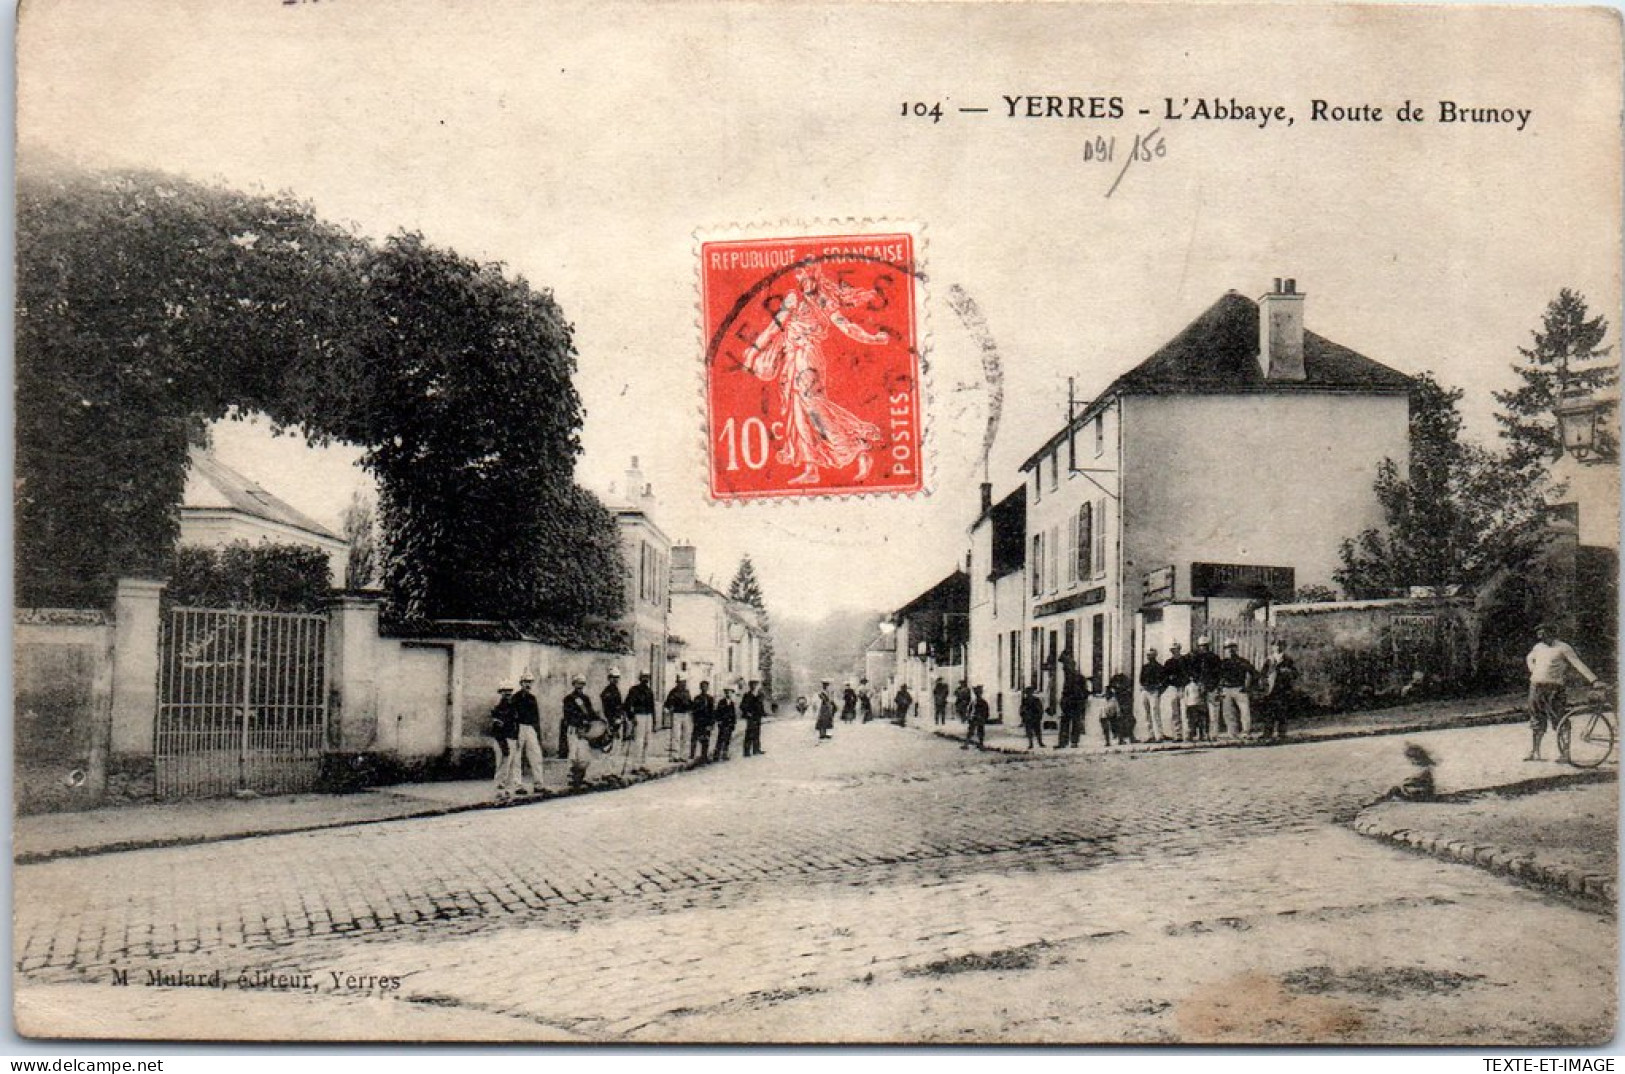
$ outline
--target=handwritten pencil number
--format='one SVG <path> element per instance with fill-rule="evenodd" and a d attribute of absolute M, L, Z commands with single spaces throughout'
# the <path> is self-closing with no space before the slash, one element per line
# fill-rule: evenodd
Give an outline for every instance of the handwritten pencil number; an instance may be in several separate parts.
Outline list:
<path fill-rule="evenodd" d="M 930 102 L 917 101 L 913 102 L 903 102 L 901 106 L 901 117 L 928 118 L 934 123 L 940 122 L 942 114 L 942 107 L 940 102 Z"/>

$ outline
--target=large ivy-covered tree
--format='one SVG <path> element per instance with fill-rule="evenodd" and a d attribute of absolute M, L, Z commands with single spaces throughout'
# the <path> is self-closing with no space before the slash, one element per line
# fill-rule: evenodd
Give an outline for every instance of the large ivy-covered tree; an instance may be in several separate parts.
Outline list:
<path fill-rule="evenodd" d="M 1519 349 L 1522 360 L 1512 366 L 1521 381 L 1516 389 L 1493 393 L 1501 408 L 1495 416 L 1507 445 L 1509 459 L 1516 467 L 1543 470 L 1562 455 L 1564 449 L 1553 411 L 1565 390 L 1593 396 L 1618 383 L 1618 369 L 1610 359 L 1612 347 L 1601 345 L 1609 326 L 1603 316 L 1591 316 L 1585 296 L 1565 288 L 1547 306 L 1540 329 L 1533 331 L 1533 346 Z M 1599 447 L 1602 454 L 1618 458 L 1618 445 L 1612 430 L 1603 428 Z M 1599 399 L 1606 412 L 1613 404 Z"/>
<path fill-rule="evenodd" d="M 1342 542 L 1336 580 L 1351 597 L 1400 595 L 1417 586 L 1439 594 L 1453 587 L 1474 589 L 1503 569 L 1528 563 L 1547 543 L 1546 486 L 1504 457 L 1463 439 L 1459 405 L 1463 390 L 1444 387 L 1428 372 L 1416 378 L 1411 395 L 1409 460 L 1405 477 L 1393 459 L 1380 465 L 1374 489 L 1385 514 L 1384 528 L 1369 528 Z"/>
<path fill-rule="evenodd" d="M 774 651 L 770 621 L 763 592 L 751 558 L 747 553 L 742 558 L 730 583 L 728 593 L 729 599 L 743 603 L 757 610 L 764 633 L 761 651 L 761 671 L 763 692 L 770 697 L 773 693 L 773 663 Z"/>
<path fill-rule="evenodd" d="M 400 619 L 484 618 L 571 623 L 616 616 L 622 601 L 621 567 L 612 517 L 572 480 L 583 410 L 572 382 L 576 359 L 570 327 L 550 294 L 407 233 L 376 245 L 319 219 L 309 205 L 286 195 L 249 195 L 149 173 L 91 174 L 59 169 L 23 171 L 18 180 L 17 540 L 21 600 L 104 600 L 118 574 L 163 572 L 174 549 L 188 443 L 203 436 L 208 422 L 232 413 L 264 412 L 281 427 L 298 427 L 314 440 L 340 439 L 364 447 L 363 463 L 379 480 L 384 583 L 392 615 Z"/>

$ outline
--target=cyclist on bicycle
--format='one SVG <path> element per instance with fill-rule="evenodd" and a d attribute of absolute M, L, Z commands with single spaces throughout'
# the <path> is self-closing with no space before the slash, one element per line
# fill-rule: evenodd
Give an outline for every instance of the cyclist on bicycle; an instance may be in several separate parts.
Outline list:
<path fill-rule="evenodd" d="M 1600 685 L 1598 677 L 1588 668 L 1571 646 L 1557 638 L 1555 627 L 1549 623 L 1541 623 L 1536 630 L 1539 640 L 1529 652 L 1526 661 L 1530 676 L 1528 709 L 1533 748 L 1525 761 L 1540 761 L 1543 735 L 1548 727 L 1556 730 L 1566 711 L 1566 683 L 1570 668 L 1583 676 L 1594 689 Z M 1568 763 L 1567 751 L 1560 738 L 1558 761 Z"/>

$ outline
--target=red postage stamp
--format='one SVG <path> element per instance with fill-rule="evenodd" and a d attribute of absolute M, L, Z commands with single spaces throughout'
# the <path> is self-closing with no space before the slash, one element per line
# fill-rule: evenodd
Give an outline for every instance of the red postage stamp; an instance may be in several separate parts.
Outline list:
<path fill-rule="evenodd" d="M 700 245 L 702 319 L 706 344 L 706 390 L 711 494 L 721 500 L 875 493 L 910 493 L 922 489 L 922 424 L 914 238 L 907 232 L 705 242 Z"/>

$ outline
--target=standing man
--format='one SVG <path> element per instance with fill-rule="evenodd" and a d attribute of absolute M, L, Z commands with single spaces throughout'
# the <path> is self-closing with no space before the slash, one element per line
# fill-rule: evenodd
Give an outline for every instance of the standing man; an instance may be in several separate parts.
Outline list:
<path fill-rule="evenodd" d="M 947 720 L 947 708 L 950 691 L 945 679 L 939 676 L 934 684 L 932 694 L 933 701 L 934 721 L 935 725 L 944 725 Z"/>
<path fill-rule="evenodd" d="M 1182 653 L 1182 645 L 1174 641 L 1170 646 L 1170 655 L 1162 668 L 1164 683 L 1163 702 L 1167 726 L 1171 729 L 1173 738 L 1177 741 L 1185 741 L 1188 736 L 1188 724 L 1183 713 L 1183 690 L 1190 680 L 1188 660 Z"/>
<path fill-rule="evenodd" d="M 626 693 L 625 704 L 633 728 L 627 747 L 639 770 L 646 770 L 649 741 L 652 734 L 655 703 L 648 672 L 641 672 L 637 683 Z"/>
<path fill-rule="evenodd" d="M 854 722 L 857 716 L 858 697 L 849 680 L 844 685 L 842 697 L 841 721 L 849 723 Z"/>
<path fill-rule="evenodd" d="M 619 668 L 611 667 L 607 673 L 607 683 L 600 695 L 600 706 L 603 718 L 607 722 L 611 734 L 625 742 L 630 739 L 629 728 L 625 727 L 626 711 L 619 682 L 620 674 Z"/>
<path fill-rule="evenodd" d="M 974 687 L 974 696 L 970 704 L 969 721 L 965 741 L 961 749 L 969 748 L 973 741 L 979 749 L 985 748 L 985 727 L 990 717 L 990 709 L 988 703 L 983 696 L 983 686 L 979 684 Z"/>
<path fill-rule="evenodd" d="M 1225 656 L 1219 661 L 1218 676 L 1218 723 L 1222 729 L 1227 727 L 1230 737 L 1251 737 L 1251 699 L 1250 692 L 1257 674 L 1256 668 L 1247 660 L 1239 655 L 1236 641 L 1226 641 L 1223 647 Z"/>
<path fill-rule="evenodd" d="M 744 697 L 740 701 L 739 710 L 745 724 L 743 747 L 743 755 L 747 757 L 764 754 L 761 748 L 761 727 L 765 714 L 765 705 L 759 689 L 761 682 L 751 679 Z"/>
<path fill-rule="evenodd" d="M 954 692 L 954 710 L 956 718 L 962 723 L 968 722 L 970 711 L 972 705 L 972 695 L 965 680 L 961 680 Z"/>
<path fill-rule="evenodd" d="M 823 680 L 820 691 L 815 702 L 817 710 L 815 727 L 820 741 L 830 738 L 829 732 L 833 728 L 836 711 L 836 706 L 831 693 L 831 680 Z"/>
<path fill-rule="evenodd" d="M 906 727 L 908 714 L 913 704 L 913 698 L 905 682 L 899 686 L 894 698 L 893 703 L 896 721 L 899 726 Z"/>
<path fill-rule="evenodd" d="M 568 747 L 569 769 L 569 785 L 574 788 L 583 786 L 592 751 L 587 738 L 588 728 L 597 716 L 590 699 L 585 692 L 586 678 L 578 674 L 572 677 L 572 691 L 563 699 L 562 722 Z"/>
<path fill-rule="evenodd" d="M 697 758 L 703 762 L 709 759 L 712 725 L 717 700 L 709 692 L 709 681 L 700 681 L 699 692 L 693 701 L 692 716 L 692 733 L 689 750 L 689 759 Z"/>
<path fill-rule="evenodd" d="M 1213 710 L 1220 681 L 1220 658 L 1211 649 L 1210 637 L 1201 634 L 1197 640 L 1195 650 L 1187 659 L 1187 666 L 1191 680 L 1200 686 L 1201 701 L 1207 714 L 1208 740 L 1219 730 L 1213 717 Z"/>
<path fill-rule="evenodd" d="M 527 672 L 519 679 L 519 689 L 513 696 L 511 702 L 513 718 L 517 728 L 517 750 L 510 759 L 511 773 L 510 783 L 519 797 L 532 793 L 533 785 L 524 781 L 524 765 L 528 760 L 535 785 L 540 785 L 543 777 L 542 750 L 540 743 L 540 715 L 538 701 L 531 689 L 534 680 Z"/>
<path fill-rule="evenodd" d="M 496 760 L 494 793 L 497 803 L 507 802 L 511 797 L 512 761 L 518 750 L 518 727 L 513 717 L 512 702 L 513 687 L 505 683 L 498 689 L 499 699 L 491 712 L 490 730 Z"/>
<path fill-rule="evenodd" d="M 1538 640 L 1525 659 L 1530 677 L 1528 703 L 1532 748 L 1525 761 L 1541 761 L 1541 745 L 1546 727 L 1556 728 L 1566 709 L 1566 684 L 1570 670 L 1577 672 L 1594 688 L 1600 684 L 1598 678 L 1584 663 L 1570 645 L 1558 639 L 1553 624 L 1541 623 L 1537 628 Z M 1560 740 L 1558 761 L 1569 763 L 1569 757 Z"/>
<path fill-rule="evenodd" d="M 713 717 L 716 733 L 716 739 L 712 755 L 712 761 L 725 761 L 730 759 L 730 747 L 738 713 L 736 706 L 733 687 L 724 687 L 722 698 L 716 702 Z"/>
<path fill-rule="evenodd" d="M 1265 692 L 1263 703 L 1265 722 L 1264 737 L 1285 740 L 1287 720 L 1298 704 L 1297 689 L 1299 674 L 1294 660 L 1286 651 L 1284 642 L 1277 640 L 1271 645 L 1271 653 L 1264 670 Z"/>
<path fill-rule="evenodd" d="M 1042 735 L 1043 705 L 1037 694 L 1036 686 L 1029 684 L 1023 686 L 1019 709 L 1020 719 L 1027 738 L 1029 750 L 1036 748 L 1043 748 Z"/>
<path fill-rule="evenodd" d="M 1165 742 L 1169 740 L 1162 721 L 1162 696 L 1166 681 L 1162 665 L 1157 658 L 1157 649 L 1147 649 L 1144 663 L 1139 670 L 1139 706 L 1149 741 Z"/>
<path fill-rule="evenodd" d="M 674 685 L 665 698 L 664 705 L 671 720 L 671 729 L 668 747 L 669 759 L 676 761 L 682 759 L 691 739 L 693 702 L 683 677 L 678 676 Z"/>
<path fill-rule="evenodd" d="M 1080 745 L 1088 694 L 1086 682 L 1078 669 L 1072 651 L 1068 648 L 1060 657 L 1062 684 L 1060 700 L 1060 719 L 1056 748 L 1076 748 Z"/>

